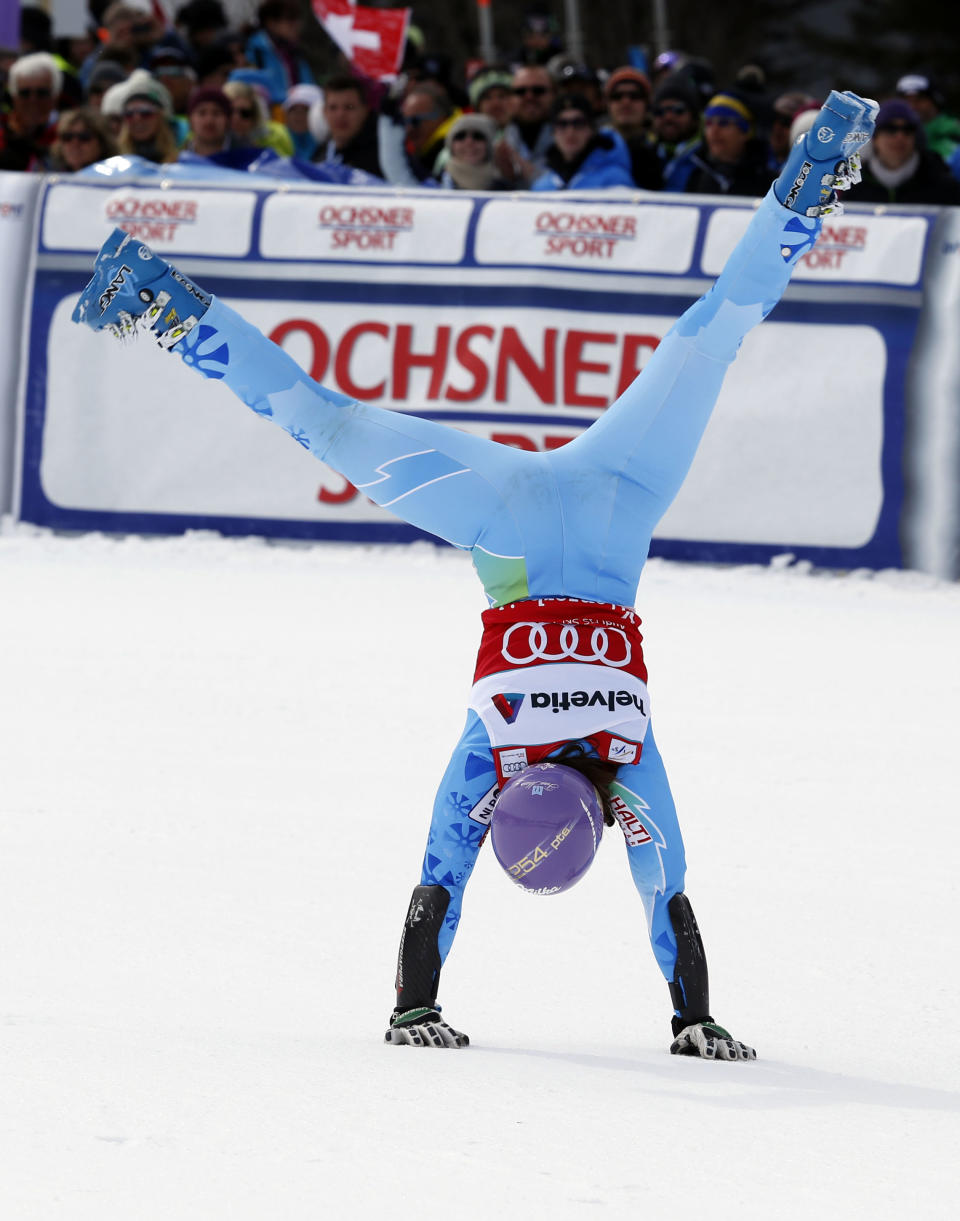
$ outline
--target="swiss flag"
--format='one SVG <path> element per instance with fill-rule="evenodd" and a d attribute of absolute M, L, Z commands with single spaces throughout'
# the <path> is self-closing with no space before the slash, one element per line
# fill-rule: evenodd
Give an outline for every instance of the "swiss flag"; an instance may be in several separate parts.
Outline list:
<path fill-rule="evenodd" d="M 348 58 L 360 74 L 373 80 L 391 80 L 397 75 L 402 61 L 411 9 L 376 9 L 357 5 L 348 0 L 312 0 L 313 10 L 319 22 Z"/>

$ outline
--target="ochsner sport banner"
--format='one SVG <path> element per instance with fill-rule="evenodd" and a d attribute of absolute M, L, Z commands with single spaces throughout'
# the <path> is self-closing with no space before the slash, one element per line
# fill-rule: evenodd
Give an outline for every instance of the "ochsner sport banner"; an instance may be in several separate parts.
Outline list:
<path fill-rule="evenodd" d="M 749 221 L 752 205 L 643 194 L 504 198 L 433 192 L 353 192 L 328 188 L 264 190 L 243 188 L 53 185 L 44 200 L 31 331 L 21 511 L 29 520 L 78 528 L 164 530 L 198 527 L 296 537 L 409 538 L 416 535 L 240 405 L 224 387 L 200 380 L 148 344 L 122 346 L 70 324 L 70 314 L 97 247 L 115 223 L 144 238 L 282 345 L 314 377 L 360 400 L 427 415 L 505 443 L 536 450 L 562 445 L 599 415 L 643 367 L 679 313 L 706 288 Z M 906 365 L 916 328 L 930 217 L 861 214 L 828 224 L 818 244 L 805 254 L 786 299 L 743 344 L 686 484 L 657 532 L 659 554 L 748 559 L 788 550 L 826 563 L 897 564 Z"/>
<path fill-rule="evenodd" d="M 20 370 L 20 353 L 24 330 L 22 322 L 27 298 L 27 272 L 33 249 L 33 229 L 40 178 L 31 174 L 15 172 L 0 172 L 0 512 L 9 512 L 12 502 L 17 387 Z"/>

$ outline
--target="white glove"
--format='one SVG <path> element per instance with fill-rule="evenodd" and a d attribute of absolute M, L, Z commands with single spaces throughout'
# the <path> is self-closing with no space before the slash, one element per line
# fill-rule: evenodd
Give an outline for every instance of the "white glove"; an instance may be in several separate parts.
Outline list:
<path fill-rule="evenodd" d="M 437 1009 L 420 1008 L 406 1011 L 395 1011 L 391 1019 L 390 1029 L 385 1033 L 385 1042 L 394 1045 L 440 1048 L 461 1048 L 469 1045 L 469 1039 L 467 1035 L 454 1029 L 442 1019 Z"/>
<path fill-rule="evenodd" d="M 670 1046 L 671 1054 L 695 1056 L 709 1060 L 744 1061 L 756 1059 L 756 1053 L 754 1049 L 732 1038 L 728 1031 L 711 1021 L 705 1021 L 685 1027 Z"/>

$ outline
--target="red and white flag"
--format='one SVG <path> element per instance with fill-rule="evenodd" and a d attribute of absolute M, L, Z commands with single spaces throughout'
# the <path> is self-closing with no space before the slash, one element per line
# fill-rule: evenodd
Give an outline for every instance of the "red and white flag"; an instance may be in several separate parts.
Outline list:
<path fill-rule="evenodd" d="M 403 57 L 407 30 L 411 13 L 411 9 L 378 9 L 357 5 L 348 0 L 312 0 L 313 12 L 328 34 L 337 44 L 360 74 L 373 80 L 392 80 L 399 72 Z"/>

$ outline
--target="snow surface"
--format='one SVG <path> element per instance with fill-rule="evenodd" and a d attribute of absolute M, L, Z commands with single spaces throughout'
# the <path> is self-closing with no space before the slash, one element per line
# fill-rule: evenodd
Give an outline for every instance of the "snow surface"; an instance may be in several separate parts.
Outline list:
<path fill-rule="evenodd" d="M 815 574 L 794 565 L 724 569 L 651 562 L 640 587 L 655 720 L 681 812 L 689 860 L 688 884 L 710 955 L 714 1015 L 760 1051 L 757 1064 L 712 1064 L 669 1056 L 669 997 L 647 944 L 641 907 L 613 833 L 584 881 L 567 895 L 534 899 L 513 888 L 487 849 L 478 864 L 440 994 L 448 1017 L 473 1038 L 461 1053 L 384 1046 L 401 918 L 418 873 L 434 786 L 461 727 L 483 601 L 465 556 L 432 548 L 289 547 L 201 536 L 162 540 L 57 537 L 5 523 L 0 542 L 0 1216 L 31 1221 L 355 1218 L 955 1218 L 960 1212 L 958 1181 L 957 783 L 960 589 L 914 574 Z"/>

